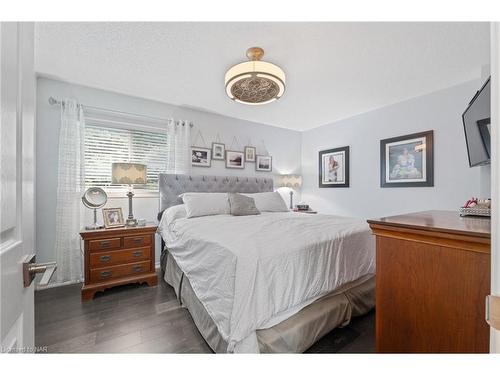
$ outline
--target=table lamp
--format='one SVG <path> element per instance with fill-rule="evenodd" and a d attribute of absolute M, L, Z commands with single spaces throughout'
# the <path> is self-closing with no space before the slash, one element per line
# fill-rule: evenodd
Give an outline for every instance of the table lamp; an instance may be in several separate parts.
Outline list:
<path fill-rule="evenodd" d="M 278 175 L 277 187 L 285 187 L 290 188 L 290 209 L 293 209 L 293 192 L 293 188 L 299 189 L 301 186 L 302 182 L 302 178 L 300 175 L 288 174 Z"/>
<path fill-rule="evenodd" d="M 112 163 L 112 184 L 129 185 L 130 188 L 127 194 L 129 201 L 129 213 L 126 222 L 127 226 L 137 226 L 137 220 L 133 216 L 132 199 L 134 195 L 133 190 L 133 185 L 145 185 L 147 177 L 147 169 L 146 165 L 135 163 Z"/>

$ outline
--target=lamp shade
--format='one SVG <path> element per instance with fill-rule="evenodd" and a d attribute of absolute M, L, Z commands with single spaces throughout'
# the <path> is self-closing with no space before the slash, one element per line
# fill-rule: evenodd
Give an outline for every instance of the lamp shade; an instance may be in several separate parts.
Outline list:
<path fill-rule="evenodd" d="M 146 184 L 147 176 L 147 169 L 146 165 L 134 163 L 112 163 L 112 184 L 133 185 L 142 185 Z"/>
<path fill-rule="evenodd" d="M 250 60 L 233 66 L 225 73 L 225 81 L 226 93 L 229 98 L 237 102 L 249 105 L 256 105 L 267 104 L 280 98 L 285 93 L 285 73 L 280 67 L 274 64 L 261 60 L 264 54 L 263 48 L 257 47 L 252 47 L 247 50 L 247 56 Z"/>
<path fill-rule="evenodd" d="M 278 177 L 277 186 L 279 187 L 300 188 L 302 184 L 302 177 L 299 175 L 290 174 L 287 174 L 283 175 L 279 175 Z"/>

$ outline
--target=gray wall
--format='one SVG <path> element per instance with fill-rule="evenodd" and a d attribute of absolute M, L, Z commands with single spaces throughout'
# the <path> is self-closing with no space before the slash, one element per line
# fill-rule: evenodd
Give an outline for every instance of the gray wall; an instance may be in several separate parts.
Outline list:
<path fill-rule="evenodd" d="M 301 196 L 296 196 L 296 202 L 301 199 L 323 213 L 363 217 L 373 217 L 429 209 L 447 209 L 456 210 L 464 201 L 472 196 L 489 194 L 489 168 L 469 168 L 461 115 L 472 96 L 481 84 L 481 80 L 473 81 L 356 116 L 301 133 L 190 109 L 71 84 L 39 77 L 37 93 L 37 185 L 36 193 L 37 247 L 40 262 L 54 260 L 55 212 L 57 177 L 58 134 L 60 123 L 59 109 L 47 103 L 48 96 L 74 98 L 83 104 L 167 118 L 171 117 L 194 121 L 193 137 L 200 128 L 208 144 L 214 141 L 216 133 L 220 133 L 223 142 L 229 146 L 233 136 L 237 136 L 241 148 L 250 141 L 262 152 L 262 138 L 273 158 L 273 174 L 286 173 L 301 173 L 303 177 Z M 435 186 L 427 188 L 380 188 L 379 175 L 379 147 L 381 139 L 434 129 Z M 351 146 L 351 188 L 318 189 L 318 151 L 347 145 Z M 226 170 L 222 161 L 212 161 L 213 168 L 192 168 L 195 174 L 271 175 L 263 172 L 255 172 L 252 165 L 247 165 L 246 170 Z M 134 202 L 134 213 L 136 217 L 154 220 L 158 209 L 158 199 L 135 197 Z M 110 198 L 108 205 L 114 207 L 121 206 L 127 214 L 127 201 L 123 198 Z M 91 212 L 88 210 L 87 221 L 91 222 Z"/>
<path fill-rule="evenodd" d="M 488 191 L 489 181 L 489 173 L 481 173 L 480 168 L 469 168 L 468 163 L 466 146 L 461 116 L 468 103 L 482 83 L 479 79 L 443 90 L 402 102 L 307 131 L 302 134 L 302 172 L 303 176 L 302 199 L 321 212 L 348 216 L 373 217 L 432 209 L 442 209 L 457 210 L 470 196 L 477 196 Z M 427 130 L 434 130 L 434 187 L 404 188 L 380 188 L 380 140 Z M 350 188 L 318 188 L 318 151 L 343 146 L 350 146 Z"/>
<path fill-rule="evenodd" d="M 268 176 L 284 173 L 300 173 L 300 161 L 301 133 L 294 131 L 190 109 L 72 84 L 46 78 L 39 78 L 37 90 L 37 123 L 36 158 L 37 162 L 36 175 L 36 236 L 38 260 L 42 262 L 54 260 L 55 210 L 57 193 L 58 137 L 60 125 L 60 109 L 56 106 L 50 106 L 47 101 L 50 96 L 57 98 L 72 98 L 86 105 L 159 117 L 190 120 L 195 124 L 192 135 L 192 139 L 200 128 L 209 148 L 218 133 L 228 148 L 234 135 L 238 138 L 240 150 L 250 142 L 257 147 L 257 153 L 264 153 L 262 139 L 273 160 L 273 172 L 255 172 L 253 163 L 247 163 L 245 170 L 227 170 L 223 161 L 212 161 L 212 168 L 192 168 L 192 174 L 240 175 L 251 176 L 255 175 Z M 134 216 L 152 221 L 156 219 L 158 208 L 158 198 L 135 197 L 134 202 Z M 110 198 L 107 207 L 122 207 L 124 214 L 128 213 L 127 199 L 122 198 Z M 87 211 L 87 222 L 91 222 L 91 210 Z M 157 246 L 157 261 L 159 258 L 159 246 Z M 201 145 L 199 140 L 196 145 Z M 167 87 L 164 89 L 176 89 Z"/>

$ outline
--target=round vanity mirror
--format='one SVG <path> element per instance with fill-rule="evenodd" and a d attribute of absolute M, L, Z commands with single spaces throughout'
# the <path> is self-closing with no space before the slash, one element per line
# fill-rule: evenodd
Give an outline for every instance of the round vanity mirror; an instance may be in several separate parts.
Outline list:
<path fill-rule="evenodd" d="M 85 206 L 89 208 L 94 210 L 94 224 L 86 227 L 86 229 L 98 229 L 103 227 L 97 224 L 97 209 L 102 208 L 106 204 L 107 200 L 107 195 L 105 191 L 101 188 L 97 187 L 92 187 L 87 189 L 82 197 L 82 201 Z"/>

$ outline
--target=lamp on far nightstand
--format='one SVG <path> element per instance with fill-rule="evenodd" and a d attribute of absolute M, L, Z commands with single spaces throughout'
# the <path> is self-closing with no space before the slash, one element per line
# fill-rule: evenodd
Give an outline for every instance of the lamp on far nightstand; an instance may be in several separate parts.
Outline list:
<path fill-rule="evenodd" d="M 291 189 L 300 189 L 300 188 L 302 184 L 302 178 L 300 175 L 290 174 L 286 174 L 282 175 L 279 175 L 277 181 L 277 187 L 285 187 L 290 188 L 290 209 L 293 209 L 293 190 Z"/>
<path fill-rule="evenodd" d="M 137 226 L 137 219 L 133 218 L 132 201 L 132 197 L 134 196 L 133 189 L 133 185 L 146 185 L 147 171 L 146 165 L 134 163 L 112 163 L 112 184 L 129 185 L 130 189 L 127 195 L 129 202 L 129 214 L 125 224 L 128 226 Z"/>

